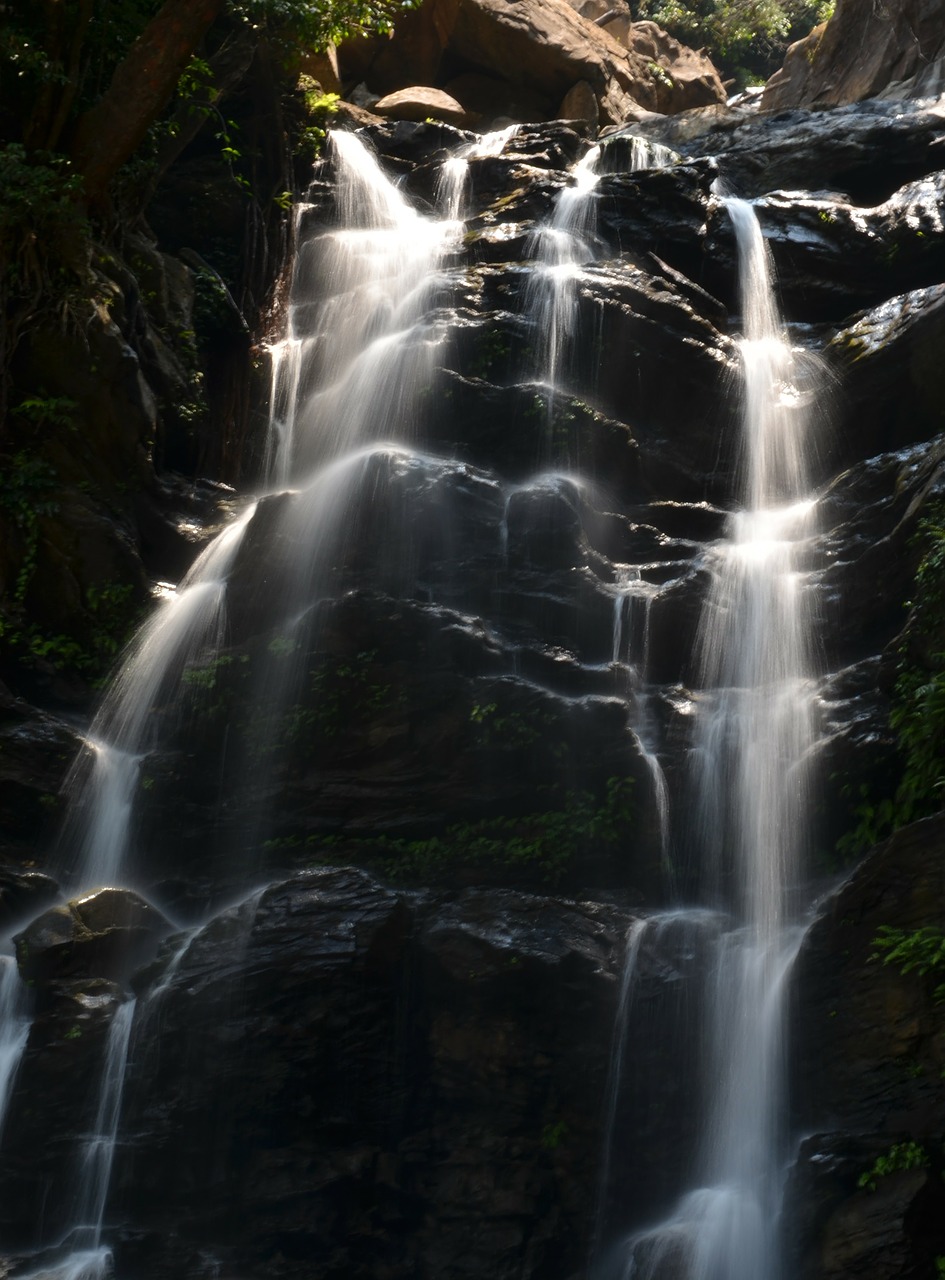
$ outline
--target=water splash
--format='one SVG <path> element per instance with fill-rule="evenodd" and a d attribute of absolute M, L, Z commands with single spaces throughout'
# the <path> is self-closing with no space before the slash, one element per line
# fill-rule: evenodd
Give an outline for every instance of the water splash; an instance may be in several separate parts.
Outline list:
<path fill-rule="evenodd" d="M 347 451 L 373 442 L 414 440 L 421 396 L 432 380 L 437 346 L 445 337 L 446 324 L 437 319 L 437 293 L 443 285 L 442 268 L 459 241 L 460 225 L 453 219 L 435 219 L 419 214 L 385 175 L 367 146 L 350 133 L 332 131 L 329 136 L 334 169 L 337 227 L 302 240 L 291 285 L 287 338 L 273 347 L 273 404 L 277 406 L 269 442 L 270 480 L 276 487 L 300 480 Z M 320 299 L 313 319 L 312 297 Z"/>

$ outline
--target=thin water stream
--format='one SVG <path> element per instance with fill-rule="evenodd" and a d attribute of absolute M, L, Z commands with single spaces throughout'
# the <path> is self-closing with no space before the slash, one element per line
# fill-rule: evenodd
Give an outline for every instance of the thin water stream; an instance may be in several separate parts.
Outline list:
<path fill-rule="evenodd" d="M 702 1069 L 703 1123 L 694 1154 L 692 1182 L 667 1220 L 637 1233 L 614 1250 L 604 1270 L 625 1280 L 775 1280 L 779 1272 L 777 1221 L 785 1134 L 781 1130 L 784 1090 L 784 999 L 790 967 L 801 939 L 794 901 L 804 869 L 809 823 L 809 763 L 815 738 L 810 619 L 798 552 L 811 533 L 814 509 L 808 475 L 807 410 L 795 358 L 779 324 L 763 237 L 750 204 L 733 200 L 726 202 L 738 242 L 742 305 L 742 507 L 729 520 L 728 537 L 710 553 L 711 582 L 701 620 L 693 785 L 703 901 L 728 913 L 731 923 L 719 936 L 704 993 Z"/>

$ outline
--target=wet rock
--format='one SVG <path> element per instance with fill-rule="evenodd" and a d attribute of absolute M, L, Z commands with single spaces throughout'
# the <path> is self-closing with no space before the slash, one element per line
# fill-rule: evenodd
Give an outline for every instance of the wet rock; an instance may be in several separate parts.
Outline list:
<path fill-rule="evenodd" d="M 0 1154 L 0 1215 L 6 1248 L 27 1248 L 48 1240 L 69 1218 L 75 1194 L 75 1171 L 84 1139 L 94 1127 L 107 1034 L 114 1014 L 127 997 L 116 984 L 98 977 L 51 983 L 30 1028 L 28 1042 L 14 1083 Z"/>
<path fill-rule="evenodd" d="M 0 700 L 0 847 L 5 856 L 34 862 L 42 847 L 52 836 L 60 816 L 59 793 L 79 743 L 78 735 L 60 720 L 33 707 L 22 698 L 15 698 L 4 690 Z"/>
<path fill-rule="evenodd" d="M 930 282 L 937 284 L 945 273 L 945 235 L 940 216 L 945 174 L 935 173 L 919 181 L 907 184 L 882 204 L 870 210 L 856 207 L 835 196 L 777 192 L 753 203 L 767 243 L 772 252 L 787 317 L 838 321 L 855 311 Z M 709 278 L 721 286 L 723 273 L 734 279 L 735 250 L 728 218 L 723 206 L 711 212 L 706 245 L 711 264 Z"/>
<path fill-rule="evenodd" d="M 159 912 L 131 890 L 106 888 L 48 910 L 15 937 L 18 965 L 25 980 L 42 986 L 69 978 L 123 978 L 153 953 L 160 939 L 170 926 Z"/>
<path fill-rule="evenodd" d="M 875 100 L 825 111 L 786 111 L 759 115 L 745 107 L 710 107 L 663 119 L 655 117 L 636 123 L 625 130 L 666 146 L 688 158 L 712 156 L 730 193 L 752 197 L 777 190 L 842 192 L 855 203 L 876 206 L 905 184 L 944 168 L 942 156 L 945 145 L 945 118 L 939 103 L 891 103 Z"/>
<path fill-rule="evenodd" d="M 26 916 L 52 900 L 58 895 L 59 887 L 51 877 L 42 873 L 33 871 L 22 872 L 0 867 L 0 930 L 4 931 L 10 926 L 18 923 Z"/>
<path fill-rule="evenodd" d="M 906 1131 L 919 1142 L 940 1132 L 945 1118 L 944 1102 L 937 1083 L 945 1058 L 931 981 L 870 958 L 876 950 L 874 940 L 881 926 L 909 930 L 939 923 L 945 899 L 945 871 L 939 855 L 945 843 L 945 820 L 940 816 L 909 825 L 878 846 L 826 902 L 809 932 L 797 962 L 795 1023 L 798 1051 L 797 1094 L 801 1129 L 835 1128 L 839 1119 L 846 1130 L 888 1135 L 891 1143 Z"/>
<path fill-rule="evenodd" d="M 134 1224 L 117 1244 L 118 1263 L 149 1279 L 167 1274 L 201 1248 L 254 1277 L 278 1264 L 285 1275 L 392 1275 L 540 1275 L 553 1258 L 579 1266 L 594 1179 L 599 1100 L 606 1068 L 606 1028 L 615 992 L 611 957 L 625 924 L 613 908 L 507 893 L 468 893 L 446 901 L 391 892 L 352 870 L 322 870 L 274 887 L 212 923 L 188 945 L 168 986 L 140 1011 L 141 1027 L 126 1089 L 127 1134 L 116 1164 L 117 1213 Z M 240 1184 L 222 1189 L 206 1156 L 210 1149 L 229 1164 L 239 1152 Z"/>
<path fill-rule="evenodd" d="M 790 1265 L 801 1280 L 818 1280 L 830 1276 L 919 1276 L 928 1274 L 933 1265 L 945 1196 L 940 1180 L 928 1167 L 901 1169 L 873 1176 L 869 1186 L 861 1185 L 878 1163 L 889 1162 L 890 1142 L 878 1135 L 831 1133 L 805 1139 L 790 1175 L 786 1195 L 786 1241 Z"/>
<path fill-rule="evenodd" d="M 867 456 L 929 440 L 945 432 L 945 376 L 940 357 L 945 326 L 945 285 L 936 285 L 892 298 L 859 317 L 830 341 L 825 353 L 839 384 L 837 400 L 841 447 Z"/>

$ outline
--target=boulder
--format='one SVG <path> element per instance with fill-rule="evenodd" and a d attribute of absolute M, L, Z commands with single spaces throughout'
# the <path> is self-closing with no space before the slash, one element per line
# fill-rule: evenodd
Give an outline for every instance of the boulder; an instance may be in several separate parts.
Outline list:
<path fill-rule="evenodd" d="M 596 97 L 590 84 L 583 80 L 576 83 L 563 98 L 557 113 L 560 119 L 579 121 L 595 134 L 599 123 L 599 110 Z"/>
<path fill-rule="evenodd" d="M 160 939 L 171 928 L 160 912 L 130 889 L 103 888 L 48 910 L 37 918 L 14 938 L 20 971 L 25 981 L 40 985 L 63 979 L 94 977 L 121 979 L 153 954 Z"/>
<path fill-rule="evenodd" d="M 657 112 L 670 114 L 727 102 L 727 94 L 718 71 L 705 52 L 694 50 L 684 45 L 652 21 L 631 23 L 619 16 L 604 24 L 603 28 L 631 52 L 645 59 L 649 65 L 659 67 L 661 74 L 657 76 Z"/>
<path fill-rule="evenodd" d="M 882 5 L 869 5 L 860 0 L 838 0 L 833 16 L 788 49 L 783 67 L 767 82 L 761 104 L 763 110 L 780 111 L 796 107 L 827 106 L 856 102 L 883 94 L 891 98 L 924 97 L 938 94 L 945 70 L 945 31 L 940 0 L 892 0 Z"/>
<path fill-rule="evenodd" d="M 467 111 L 463 105 L 444 91 L 423 86 L 412 86 L 386 95 L 374 104 L 373 111 L 380 116 L 396 120 L 421 121 L 432 119 L 467 128 L 476 122 L 477 116 Z"/>
<path fill-rule="evenodd" d="M 514 84 L 521 84 L 542 96 L 549 116 L 574 84 L 584 79 L 593 87 L 603 123 L 621 123 L 645 109 L 657 109 L 658 79 L 643 57 L 628 52 L 600 28 L 580 17 L 565 0 L 440 0 L 433 0 L 432 18 L 444 49 L 473 68 L 496 74 Z"/>

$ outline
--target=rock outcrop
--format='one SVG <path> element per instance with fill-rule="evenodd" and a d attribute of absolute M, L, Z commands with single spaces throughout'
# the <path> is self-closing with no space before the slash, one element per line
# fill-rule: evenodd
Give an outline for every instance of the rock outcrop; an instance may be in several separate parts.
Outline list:
<path fill-rule="evenodd" d="M 564 0 L 425 0 L 418 10 L 400 18 L 392 41 L 353 41 L 339 47 L 341 75 L 349 85 L 359 81 L 383 95 L 421 84 L 443 89 L 468 112 L 481 116 L 483 128 L 495 121 L 589 118 L 586 107 L 577 118 L 567 99 L 582 84 L 595 99 L 600 124 L 617 124 L 641 117 L 649 111 L 670 112 L 725 101 L 725 90 L 709 59 L 679 44 L 652 23 L 629 24 L 624 16 L 600 24 Z M 450 119 L 431 109 L 426 115 Z"/>
<path fill-rule="evenodd" d="M 833 16 L 788 49 L 784 65 L 767 83 L 761 102 L 763 110 L 779 111 L 792 108 L 834 106 L 880 96 L 895 99 L 937 97 L 945 90 L 945 28 L 940 0 L 891 0 L 879 6 L 859 0 L 838 0 Z"/>
<path fill-rule="evenodd" d="M 470 154 L 461 198 L 466 229 L 443 256 L 422 325 L 424 392 L 410 405 L 410 443 L 376 442 L 331 478 L 354 499 L 343 528 L 322 529 L 320 572 L 289 562 L 285 531 L 310 497 L 306 481 L 257 502 L 226 580 L 226 632 L 217 649 L 187 653 L 179 677 L 150 690 L 127 875 L 172 918 L 193 925 L 147 961 L 165 926 L 142 900 L 115 889 L 19 923 L 21 965 L 41 996 L 0 1149 L 0 1216 L 6 1248 L 41 1247 L 67 1219 L 72 1173 L 89 1130 L 109 1027 L 133 988 L 138 1000 L 105 1233 L 122 1271 L 149 1280 L 233 1274 L 345 1280 L 559 1280 L 582 1273 L 595 1232 L 611 1240 L 655 1220 L 675 1203 L 699 1103 L 673 1066 L 698 1054 L 691 1017 L 717 915 L 677 911 L 694 884 L 686 763 L 700 675 L 693 657 L 711 550 L 738 500 L 738 414 L 730 393 L 738 362 L 734 240 L 717 176 L 754 203 L 780 276 L 803 372 L 793 396 L 831 401 L 816 461 L 818 522 L 798 567 L 823 625 L 821 834 L 828 845 L 847 821 L 844 795 L 867 754 L 875 772 L 891 759 L 885 712 L 916 554 L 911 535 L 943 493 L 941 160 L 942 114 L 877 105 L 775 119 L 718 107 L 611 131 L 603 140 L 579 264 L 566 280 L 573 321 L 557 347 L 553 394 L 536 300 L 542 239 L 588 141 L 563 123 L 522 128 L 498 154 Z M 935 998 L 917 979 L 867 959 L 879 925 L 912 928 L 942 919 L 940 820 L 904 831 L 867 860 L 812 927 L 797 968 L 795 1128 L 809 1135 L 793 1170 L 787 1220 L 804 1280 L 923 1276 L 940 1255 L 941 1042 Z M 4 854 L 18 862 L 45 806 L 30 771 L 51 787 L 63 771 L 61 726 L 29 718 L 12 699 L 3 703 L 2 797 L 10 823 L 21 798 L 29 805 Z M 435 209 L 444 160 L 476 138 L 442 121 L 371 122 L 363 135 L 416 210 Z M 627 928 L 646 917 L 620 1089 L 607 1086 Z M 318 165 L 297 233 L 308 246 L 336 236 L 340 217 L 332 150 Z M 0 883 L 5 919 L 38 912 L 50 884 L 15 870 Z M 874 1193 L 858 1181 L 892 1150 L 912 1144 L 925 1156 L 884 1173 Z M 482 27 L 456 2 L 450 40 L 487 43 Z M 527 90 L 551 100 L 579 69 L 573 58 L 564 77 Z M 468 51 L 449 82 L 485 75 Z M 303 340 L 315 331 L 309 298 L 294 317 Z M 499 29 L 511 4 L 478 6 Z M 140 941 L 145 969 L 126 973 Z M 667 836 L 659 801 L 677 815 Z M 598 109 L 609 93 L 588 77 Z"/>
<path fill-rule="evenodd" d="M 828 899 L 808 935 L 798 961 L 794 1031 L 797 1055 L 799 1130 L 814 1135 L 803 1142 L 787 1193 L 788 1238 L 795 1272 L 806 1280 L 822 1280 L 841 1275 L 883 1280 L 929 1273 L 942 1250 L 941 1227 L 945 1198 L 941 1177 L 941 1144 L 945 1118 L 940 1081 L 945 1059 L 940 1007 L 933 992 L 938 979 L 883 962 L 876 940 L 883 928 L 911 931 L 939 926 L 945 912 L 945 822 L 936 817 L 906 828 L 873 852 L 843 886 Z"/>

